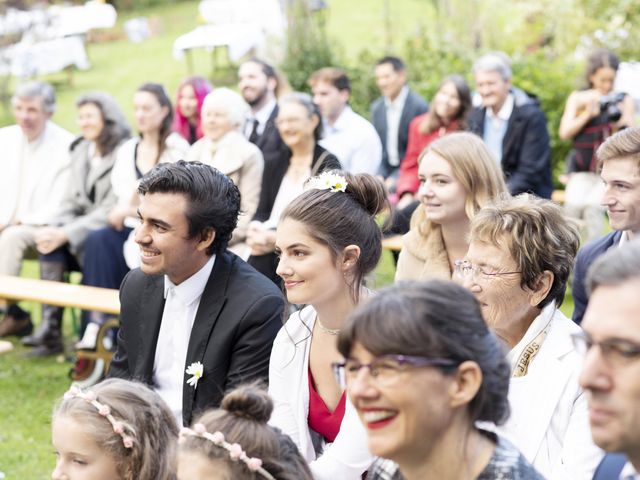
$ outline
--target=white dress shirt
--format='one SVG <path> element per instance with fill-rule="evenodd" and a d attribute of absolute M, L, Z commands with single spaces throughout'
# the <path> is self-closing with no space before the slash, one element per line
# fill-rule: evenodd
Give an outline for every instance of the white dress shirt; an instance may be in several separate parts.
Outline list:
<path fill-rule="evenodd" d="M 619 477 L 619 480 L 640 480 L 640 474 L 635 469 L 632 463 L 628 461 L 625 465 Z"/>
<path fill-rule="evenodd" d="M 267 102 L 261 109 L 256 112 L 250 112 L 247 116 L 243 132 L 247 140 L 250 136 L 253 128 L 253 120 L 258 120 L 258 125 L 256 131 L 258 135 L 262 135 L 264 131 L 267 122 L 272 113 L 273 109 L 277 106 L 275 98 Z"/>
<path fill-rule="evenodd" d="M 386 148 L 387 152 L 389 165 L 394 166 L 399 166 L 400 162 L 398 147 L 398 138 L 401 115 L 410 89 L 405 85 L 393 101 L 386 97 L 384 98 L 387 124 Z"/>
<path fill-rule="evenodd" d="M 378 173 L 382 157 L 382 145 L 379 137 L 373 125 L 355 112 L 347 105 L 334 124 L 330 126 L 324 121 L 324 138 L 318 143 L 323 147 L 338 158 L 344 170 L 354 174 L 361 173 L 368 173 L 374 175 Z"/>
<path fill-rule="evenodd" d="M 209 278 L 215 261 L 214 254 L 205 265 L 196 273 L 178 285 L 173 284 L 165 274 L 164 281 L 165 302 L 155 355 L 153 373 L 154 388 L 171 409 L 179 425 L 182 425 L 182 410 L 183 388 L 185 380 L 186 360 L 188 346 L 191 332 L 202 294 Z"/>
<path fill-rule="evenodd" d="M 506 134 L 509 119 L 514 109 L 515 101 L 513 94 L 509 94 L 506 99 L 503 105 L 496 115 L 491 108 L 487 108 L 485 115 L 485 122 L 483 138 L 487 147 L 494 155 L 499 165 L 502 159 L 502 148 L 504 136 Z"/>

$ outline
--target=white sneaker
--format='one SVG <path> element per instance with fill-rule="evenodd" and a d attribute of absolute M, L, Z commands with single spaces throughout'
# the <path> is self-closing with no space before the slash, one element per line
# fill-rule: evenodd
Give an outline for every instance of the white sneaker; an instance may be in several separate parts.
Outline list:
<path fill-rule="evenodd" d="M 74 345 L 77 350 L 91 350 L 95 349 L 96 345 L 97 337 L 100 329 L 100 325 L 94 323 L 90 323 L 86 326 L 84 334 L 81 340 Z"/>

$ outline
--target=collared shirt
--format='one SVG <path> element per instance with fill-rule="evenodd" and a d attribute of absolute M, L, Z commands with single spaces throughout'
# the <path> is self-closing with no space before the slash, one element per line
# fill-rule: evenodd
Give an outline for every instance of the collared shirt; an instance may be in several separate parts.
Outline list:
<path fill-rule="evenodd" d="M 38 171 L 38 152 L 46 150 L 47 146 L 43 140 L 47 126 L 46 124 L 40 136 L 30 143 L 24 135 L 21 149 L 19 193 L 18 200 L 14 214 L 14 221 L 24 221 L 23 216 L 28 215 L 30 208 L 30 204 L 33 192 L 36 186 L 38 175 L 34 174 Z"/>
<path fill-rule="evenodd" d="M 624 230 L 621 235 L 618 246 L 621 247 L 631 241 L 631 239 L 629 236 L 629 232 L 628 230 Z"/>
<path fill-rule="evenodd" d="M 254 113 L 251 112 L 247 115 L 243 132 L 247 140 L 250 136 L 253 128 L 253 121 L 254 119 L 258 121 L 258 125 L 256 131 L 258 135 L 262 135 L 264 131 L 267 122 L 272 113 L 273 109 L 275 108 L 277 103 L 275 99 L 270 99 L 261 109 Z"/>
<path fill-rule="evenodd" d="M 542 309 L 541 313 L 536 317 L 529 327 L 521 340 L 507 353 L 506 358 L 511 366 L 512 374 L 515 370 L 519 357 L 528 344 L 533 340 L 550 325 L 556 308 L 556 302 L 552 301 Z M 531 362 L 535 361 L 535 357 L 529 360 Z"/>
<path fill-rule="evenodd" d="M 398 166 L 400 163 L 398 148 L 398 137 L 400 121 L 402 113 L 409 91 L 408 86 L 403 86 L 397 97 L 393 101 L 386 97 L 384 99 L 386 111 L 387 128 L 386 145 L 386 149 L 388 157 L 388 161 L 391 166 Z"/>
<path fill-rule="evenodd" d="M 200 270 L 178 285 L 173 284 L 165 274 L 164 281 L 164 290 L 165 302 L 154 360 L 153 377 L 154 388 L 167 404 L 175 415 L 178 425 L 182 425 L 182 410 L 183 388 L 185 380 L 186 360 L 188 346 L 191 332 L 202 294 L 209 278 L 215 261 L 215 254 L 209 260 Z"/>
<path fill-rule="evenodd" d="M 338 158 L 344 170 L 354 174 L 363 173 L 377 174 L 382 158 L 382 145 L 379 137 L 373 125 L 361 116 L 355 113 L 348 105 L 345 108 L 331 127 L 323 118 L 323 124 L 325 135 L 319 144 Z"/>
<path fill-rule="evenodd" d="M 509 119 L 513 111 L 515 102 L 513 94 L 510 93 L 499 111 L 496 115 L 491 108 L 486 108 L 483 138 L 487 147 L 494 155 L 500 165 L 502 158 L 502 149 L 503 141 L 508 125 Z"/>
<path fill-rule="evenodd" d="M 623 468 L 619 477 L 619 480 L 640 480 L 640 472 L 636 471 L 632 463 L 628 461 Z"/>

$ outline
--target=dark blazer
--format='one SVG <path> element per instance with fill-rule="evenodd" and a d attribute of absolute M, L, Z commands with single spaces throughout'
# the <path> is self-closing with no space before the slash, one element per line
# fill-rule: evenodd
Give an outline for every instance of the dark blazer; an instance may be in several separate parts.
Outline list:
<path fill-rule="evenodd" d="M 283 322 L 284 300 L 280 291 L 270 282 L 234 254 L 227 251 L 216 255 L 214 266 L 201 298 L 189 340 L 185 369 L 194 362 L 200 361 L 204 366 L 204 372 L 195 389 L 186 383 L 189 376 L 184 372 L 183 387 L 183 425 L 189 425 L 193 417 L 205 409 L 218 407 L 225 392 L 243 383 L 257 379 L 266 382 L 272 343 Z M 117 350 L 110 365 L 108 376 L 137 380 L 152 385 L 155 353 L 164 307 L 164 277 L 160 275 L 150 276 L 135 268 L 126 276 L 120 288 L 121 311 Z"/>
<path fill-rule="evenodd" d="M 290 163 L 291 151 L 285 146 L 282 150 L 280 156 L 271 163 L 265 163 L 260 198 L 254 220 L 265 221 L 270 217 L 274 203 L 282 182 Z M 341 169 L 341 164 L 335 156 L 316 143 L 313 154 L 312 167 L 312 171 L 316 169 L 316 165 L 322 155 L 327 151 L 327 154 L 318 168 L 316 173 L 320 173 L 326 170 Z"/>
<path fill-rule="evenodd" d="M 400 163 L 404 157 L 407 149 L 410 122 L 417 116 L 424 113 L 428 110 L 428 104 L 423 97 L 411 90 L 410 89 L 401 114 L 398 132 L 398 158 Z M 380 169 L 380 173 L 385 178 L 398 171 L 399 166 L 391 166 L 388 161 L 387 142 L 387 123 L 386 108 L 384 97 L 380 97 L 371 104 L 370 113 L 372 122 L 381 140 L 383 148 L 383 154 Z"/>
<path fill-rule="evenodd" d="M 275 107 L 272 111 L 265 125 L 263 132 L 254 143 L 261 151 L 264 157 L 265 165 L 273 161 L 276 161 L 282 154 L 282 150 L 286 148 L 281 138 L 275 122 L 278 112 L 278 106 L 277 103 Z"/>
<path fill-rule="evenodd" d="M 580 324 L 584 315 L 588 302 L 588 295 L 586 289 L 586 278 L 589 268 L 595 259 L 612 247 L 619 244 L 622 233 L 621 231 L 614 231 L 600 238 L 590 242 L 580 249 L 576 257 L 575 265 L 573 274 L 572 291 L 574 302 L 574 309 L 572 318 L 575 323 Z"/>
<path fill-rule="evenodd" d="M 509 191 L 513 195 L 525 192 L 531 192 L 543 198 L 550 198 L 553 191 L 551 172 L 551 160 L 550 139 L 547 129 L 546 118 L 540 107 L 536 97 L 514 88 L 512 92 L 515 102 L 503 140 L 501 165 Z M 469 130 L 483 138 L 486 108 L 474 108 L 468 120 Z"/>
<path fill-rule="evenodd" d="M 291 156 L 291 151 L 285 147 L 280 158 L 276 161 L 266 165 L 263 174 L 262 187 L 260 199 L 254 219 L 263 222 L 269 219 L 276 197 L 285 174 L 288 168 Z M 264 275 L 277 285 L 281 287 L 281 279 L 276 273 L 278 259 L 274 252 L 257 256 L 251 256 L 246 260 L 251 266 Z M 319 174 L 325 170 L 341 169 L 341 164 L 335 156 L 322 147 L 316 144 L 313 155 L 312 166 L 312 172 L 315 168 Z M 319 164 L 318 163 L 324 154 L 323 162 Z"/>

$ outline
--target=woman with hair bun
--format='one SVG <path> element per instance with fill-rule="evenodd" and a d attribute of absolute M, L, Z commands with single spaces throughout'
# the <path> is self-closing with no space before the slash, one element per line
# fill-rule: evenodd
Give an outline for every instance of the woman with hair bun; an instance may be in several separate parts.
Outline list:
<path fill-rule="evenodd" d="M 207 412 L 198 418 L 191 429 L 183 429 L 180 434 L 180 443 L 178 455 L 178 480 L 312 480 L 311 473 L 292 440 L 278 430 L 267 425 L 273 409 L 273 402 L 264 390 L 255 385 L 245 385 L 237 388 L 226 395 L 222 400 L 221 408 Z"/>
<path fill-rule="evenodd" d="M 502 424 L 509 415 L 508 391 L 510 370 L 498 341 L 485 324 L 479 304 L 469 292 L 450 281 L 431 280 L 423 282 L 404 282 L 388 287 L 354 312 L 338 337 L 338 348 L 345 360 L 334 365 L 335 377 L 344 384 L 368 435 L 368 445 L 372 453 L 380 457 L 368 475 L 367 480 L 477 479 L 542 480 L 542 478 L 513 445 L 501 437 L 477 426 L 478 421 Z"/>
<path fill-rule="evenodd" d="M 379 180 L 368 174 L 351 175 L 345 172 L 331 171 L 310 179 L 306 190 L 289 204 L 282 214 L 276 233 L 276 250 L 280 257 L 277 273 L 283 280 L 289 303 L 307 306 L 292 315 L 276 337 L 270 359 L 269 390 L 276 405 L 270 423 L 290 435 L 308 462 L 315 479 L 360 479 L 373 460 L 366 446 L 366 434 L 353 407 L 333 377 L 331 364 L 342 358 L 337 349 L 337 337 L 347 317 L 369 293 L 364 284 L 364 278 L 377 266 L 381 253 L 381 231 L 374 217 L 387 207 L 384 187 Z"/>

